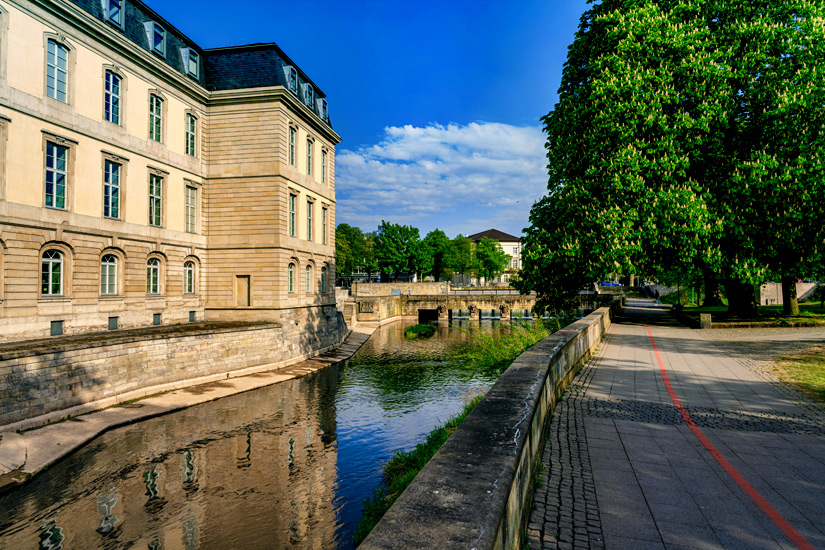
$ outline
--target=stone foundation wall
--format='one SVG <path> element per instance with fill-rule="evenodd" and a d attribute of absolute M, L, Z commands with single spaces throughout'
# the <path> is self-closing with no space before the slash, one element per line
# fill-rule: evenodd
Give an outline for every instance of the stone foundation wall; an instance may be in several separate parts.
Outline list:
<path fill-rule="evenodd" d="M 277 368 L 303 359 L 340 342 L 347 333 L 343 317 L 333 305 L 323 308 L 289 310 L 290 318 L 283 323 L 254 325 L 239 328 L 213 329 L 207 324 L 202 328 L 181 334 L 147 331 L 137 336 L 111 333 L 104 339 L 86 341 L 67 338 L 0 352 L 0 426 L 40 417 L 40 424 L 57 419 L 49 416 L 59 411 L 61 415 L 87 412 L 82 406 L 139 390 L 257 367 Z"/>
<path fill-rule="evenodd" d="M 501 377 L 393 505 L 359 548 L 363 550 L 411 548 L 445 549 L 464 548 L 503 550 L 523 547 L 524 511 L 529 502 L 536 465 L 543 447 L 545 428 L 558 398 L 599 343 L 610 325 L 612 314 L 623 304 L 618 298 L 608 307 L 604 307 L 546 338 L 522 354 Z"/>
<path fill-rule="evenodd" d="M 395 289 L 405 296 L 411 293 L 413 295 L 444 295 L 449 293 L 450 289 L 450 282 L 420 283 L 406 283 L 399 282 L 395 283 L 356 283 L 353 287 L 353 295 L 362 296 L 391 296 Z"/>

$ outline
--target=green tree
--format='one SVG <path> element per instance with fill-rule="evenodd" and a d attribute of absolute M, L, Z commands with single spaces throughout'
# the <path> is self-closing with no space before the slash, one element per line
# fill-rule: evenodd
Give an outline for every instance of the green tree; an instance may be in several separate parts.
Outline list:
<path fill-rule="evenodd" d="M 484 237 L 476 244 L 475 252 L 478 268 L 478 272 L 480 276 L 485 278 L 488 282 L 502 273 L 510 260 L 510 256 L 504 252 L 497 241 Z"/>
<path fill-rule="evenodd" d="M 428 273 L 432 275 L 437 282 L 440 279 L 453 269 L 455 261 L 455 255 L 452 241 L 447 236 L 443 231 L 436 229 L 427 234 L 423 240 L 428 249 L 433 261 L 432 268 Z"/>
<path fill-rule="evenodd" d="M 375 256 L 378 266 L 381 270 L 397 279 L 400 272 L 420 273 L 431 269 L 432 259 L 429 255 L 428 251 L 421 241 L 418 229 L 414 227 L 391 223 L 383 221 L 377 232 L 375 243 Z"/>
<path fill-rule="evenodd" d="M 459 233 L 452 241 L 454 254 L 453 259 L 452 268 L 463 277 L 470 274 L 474 271 L 476 266 L 474 245 L 473 241 Z"/>
<path fill-rule="evenodd" d="M 755 1 L 602 0 L 584 14 L 564 68 L 558 105 L 544 118 L 550 175 L 549 195 L 533 206 L 524 246 L 524 266 L 518 288 L 537 291 L 541 304 L 558 305 L 583 286 L 612 272 L 649 273 L 668 268 L 717 274 L 725 286 L 731 311 L 744 312 L 754 309 L 753 287 L 775 273 L 795 273 L 806 250 L 799 237 L 807 230 L 820 247 L 823 239 L 821 215 L 823 180 L 821 170 L 823 94 L 817 63 L 823 52 L 822 7 L 810 0 Z M 809 126 L 794 120 L 801 115 L 811 117 Z M 793 199 L 799 207 L 790 210 L 784 203 Z"/>

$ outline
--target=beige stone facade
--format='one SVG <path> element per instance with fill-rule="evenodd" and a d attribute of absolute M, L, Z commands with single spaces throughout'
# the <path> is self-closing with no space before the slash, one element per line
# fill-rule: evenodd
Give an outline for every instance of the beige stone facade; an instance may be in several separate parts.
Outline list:
<path fill-rule="evenodd" d="M 330 128 L 325 97 L 274 44 L 204 51 L 141 2 L 0 0 L 0 340 L 215 319 L 320 320 L 323 310 L 334 305 L 334 148 L 341 138 Z M 221 72 L 231 56 L 256 61 L 272 58 L 279 78 L 251 85 Z M 112 5 L 119 5 L 130 16 L 116 14 Z"/>

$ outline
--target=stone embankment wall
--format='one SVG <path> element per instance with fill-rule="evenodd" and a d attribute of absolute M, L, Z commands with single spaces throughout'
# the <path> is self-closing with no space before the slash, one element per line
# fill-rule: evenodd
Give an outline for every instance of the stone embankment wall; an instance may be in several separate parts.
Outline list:
<path fill-rule="evenodd" d="M 544 431 L 557 399 L 600 342 L 611 323 L 612 316 L 622 305 L 621 299 L 616 299 L 608 307 L 604 307 L 539 342 L 520 356 L 488 392 L 485 397 L 418 475 L 359 548 L 364 550 L 412 548 L 445 549 L 506 549 L 522 547 L 524 511 L 529 502 L 534 470 L 544 444 Z"/>
<path fill-rule="evenodd" d="M 105 338 L 69 338 L 0 349 L 0 428 L 19 429 L 42 425 L 68 415 L 76 415 L 149 394 L 253 371 L 273 369 L 305 359 L 341 342 L 347 330 L 343 317 L 333 305 L 317 309 L 294 309 L 284 323 L 268 323 L 217 329 L 207 324 L 180 332 L 152 329 L 121 334 L 108 332 Z"/>
<path fill-rule="evenodd" d="M 353 287 L 353 293 L 359 296 L 391 296 L 394 290 L 405 296 L 410 293 L 414 295 L 430 295 L 449 294 L 450 288 L 450 282 L 417 283 L 355 283 Z"/>

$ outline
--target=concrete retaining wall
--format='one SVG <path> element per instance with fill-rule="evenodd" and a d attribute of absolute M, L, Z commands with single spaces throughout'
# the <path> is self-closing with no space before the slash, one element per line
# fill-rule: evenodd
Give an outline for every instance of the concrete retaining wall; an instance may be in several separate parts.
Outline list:
<path fill-rule="evenodd" d="M 193 381 L 204 382 L 210 377 L 224 377 L 229 373 L 253 369 L 274 368 L 299 361 L 339 343 L 347 333 L 343 317 L 333 305 L 321 308 L 292 310 L 283 324 L 266 324 L 216 330 L 205 325 L 203 330 L 181 333 L 143 331 L 140 335 L 120 335 L 114 332 L 101 339 L 87 341 L 66 339 L 0 351 L 0 425 L 8 429 L 20 429 L 44 424 L 69 414 L 75 415 L 111 405 L 123 400 L 187 385 Z"/>
<path fill-rule="evenodd" d="M 399 283 L 355 283 L 353 287 L 353 293 L 360 297 L 365 296 L 391 296 L 393 290 L 399 291 L 405 296 L 409 294 L 418 295 L 427 295 L 448 294 L 450 289 L 450 282 L 420 283 Z"/>
<path fill-rule="evenodd" d="M 602 308 L 536 344 L 519 357 L 404 492 L 359 548 L 366 549 L 426 548 L 431 549 L 509 549 L 522 548 L 524 507 L 529 503 L 534 469 L 544 444 L 544 431 L 557 399 L 599 343 L 611 323 L 612 316 L 621 306 L 621 300 L 614 300 L 610 306 Z"/>

